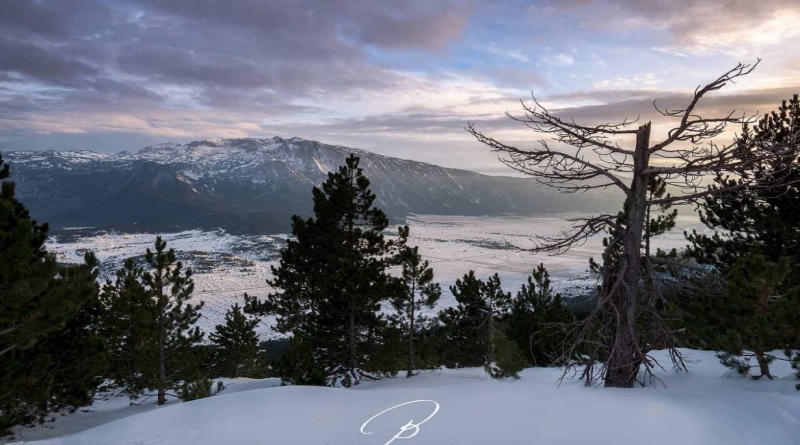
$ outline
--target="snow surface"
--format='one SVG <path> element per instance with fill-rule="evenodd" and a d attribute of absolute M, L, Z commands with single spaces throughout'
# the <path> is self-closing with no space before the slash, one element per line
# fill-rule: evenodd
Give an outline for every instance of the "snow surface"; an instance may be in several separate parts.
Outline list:
<path fill-rule="evenodd" d="M 484 279 L 495 273 L 500 275 L 504 290 L 516 293 L 538 263 L 544 263 L 550 272 L 553 288 L 568 295 L 596 286 L 597 278 L 587 270 L 589 257 L 598 258 L 602 250 L 602 235 L 597 235 L 563 255 L 533 254 L 515 248 L 533 246 L 533 235 L 552 236 L 571 227 L 566 218 L 587 215 L 554 215 L 531 217 L 483 217 L 415 215 L 406 218 L 411 230 L 409 245 L 419 245 L 421 255 L 431 263 L 437 280 L 442 285 L 443 295 L 432 313 L 455 304 L 448 287 L 470 270 L 474 270 L 479 278 Z M 191 230 L 175 233 L 162 234 L 169 247 L 175 249 L 179 258 L 194 268 L 195 298 L 206 303 L 199 324 L 202 330 L 208 331 L 224 320 L 224 312 L 235 302 L 242 302 L 244 293 L 263 298 L 272 290 L 265 282 L 271 277 L 270 266 L 277 264 L 277 252 L 288 235 L 232 235 L 222 230 L 212 231 Z M 84 249 L 92 250 L 105 265 L 104 270 L 112 275 L 126 257 L 144 255 L 145 249 L 153 245 L 155 234 L 134 234 L 114 232 L 102 232 L 71 242 L 61 242 L 59 237 L 50 238 L 47 248 L 58 254 L 62 261 L 80 262 Z M 664 249 L 683 248 L 687 243 L 683 235 L 684 230 L 706 230 L 694 214 L 679 216 L 674 230 L 655 239 L 653 245 Z M 257 329 L 264 339 L 278 336 L 270 328 L 274 321 L 266 317 Z"/>
<path fill-rule="evenodd" d="M 693 361 L 689 373 L 658 372 L 665 386 L 630 389 L 585 388 L 579 381 L 566 380 L 558 387 L 559 369 L 526 369 L 519 380 L 489 380 L 481 369 L 439 370 L 423 373 L 411 379 L 387 379 L 348 389 L 309 387 L 280 387 L 224 392 L 212 398 L 153 409 L 72 435 L 32 443 L 39 445 L 247 445 L 251 444 L 302 445 L 381 445 L 389 443 L 412 418 L 418 424 L 435 410 L 431 402 L 414 403 L 391 410 L 371 421 L 364 430 L 373 434 L 365 435 L 360 430 L 364 422 L 386 409 L 414 400 L 433 400 L 441 409 L 419 428 L 417 436 L 390 442 L 409 445 L 534 444 L 582 445 L 625 444 L 670 445 L 787 445 L 800 443 L 800 397 L 785 361 L 772 366 L 781 379 L 753 381 L 725 371 L 711 352 L 685 351 Z M 92 412 L 70 415 L 50 430 L 54 437 L 76 417 L 100 415 Z M 409 437 L 415 431 L 409 430 L 400 436 Z M 659 358 L 668 363 L 665 353 Z"/>

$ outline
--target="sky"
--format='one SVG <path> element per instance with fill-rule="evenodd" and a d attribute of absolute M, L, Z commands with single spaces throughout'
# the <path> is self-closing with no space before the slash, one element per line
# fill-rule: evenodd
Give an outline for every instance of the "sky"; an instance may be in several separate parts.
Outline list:
<path fill-rule="evenodd" d="M 490 151 L 463 130 L 467 122 L 507 143 L 529 146 L 541 137 L 503 114 L 519 112 L 532 93 L 555 114 L 588 125 L 637 118 L 654 121 L 654 137 L 664 136 L 674 123 L 654 113 L 653 100 L 661 107 L 685 106 L 696 86 L 711 81 L 740 62 L 761 62 L 755 72 L 709 97 L 700 109 L 710 115 L 738 110 L 747 113 L 768 112 L 800 89 L 800 0 L 562 0 L 403 0 L 0 0 L 0 150 L 91 150 L 101 152 L 131 151 L 162 142 L 187 142 L 215 137 L 298 137 L 489 174 L 509 173 Z"/>

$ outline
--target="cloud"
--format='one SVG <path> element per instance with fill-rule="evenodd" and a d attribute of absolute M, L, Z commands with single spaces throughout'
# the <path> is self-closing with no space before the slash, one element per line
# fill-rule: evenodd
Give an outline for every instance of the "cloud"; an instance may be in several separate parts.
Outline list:
<path fill-rule="evenodd" d="M 593 83 L 591 87 L 598 88 L 607 88 L 611 87 L 616 88 L 633 88 L 647 86 L 653 86 L 663 82 L 656 73 L 651 72 L 632 75 L 626 75 Z"/>
<path fill-rule="evenodd" d="M 800 15 L 800 6 L 797 2 L 781 0 L 761 0 L 755 3 L 750 0 L 680 0 L 658 1 L 622 0 L 588 0 L 558 1 L 548 1 L 548 7 L 578 16 L 583 26 L 598 29 L 612 30 L 617 33 L 634 32 L 644 32 L 655 37 L 662 33 L 666 38 L 662 45 L 656 45 L 657 50 L 679 54 L 705 54 L 717 52 L 741 56 L 753 47 L 790 41 L 800 35 L 800 29 L 796 25 Z"/>
<path fill-rule="evenodd" d="M 509 140 L 524 143 L 534 140 L 529 130 L 504 117 L 504 112 L 519 110 L 519 101 L 532 89 L 555 111 L 590 124 L 639 115 L 651 119 L 653 98 L 680 106 L 687 96 L 680 91 L 731 66 L 728 54 L 764 52 L 770 55 L 754 77 L 729 89 L 711 102 L 720 108 L 773 108 L 800 79 L 797 52 L 789 43 L 798 37 L 796 4 L 766 0 L 766 7 L 752 8 L 746 2 L 595 0 L 543 1 L 527 9 L 517 0 L 409 0 L 401 2 L 370 0 L 195 0 L 18 0 L 5 3 L 0 14 L 0 149 L 60 147 L 59 140 L 96 145 L 71 147 L 103 150 L 132 149 L 130 141 L 182 142 L 214 136 L 297 136 L 480 170 L 491 156 L 462 130 L 468 120 Z M 740 103 L 731 93 L 743 93 Z"/>
<path fill-rule="evenodd" d="M 566 53 L 562 53 L 552 57 L 548 57 L 544 59 L 547 64 L 559 67 L 569 67 L 575 64 L 575 58 L 571 55 Z"/>
<path fill-rule="evenodd" d="M 483 49 L 488 53 L 497 56 L 514 60 L 521 62 L 529 62 L 530 58 L 519 50 L 512 50 L 500 48 L 496 43 L 492 42 Z"/>

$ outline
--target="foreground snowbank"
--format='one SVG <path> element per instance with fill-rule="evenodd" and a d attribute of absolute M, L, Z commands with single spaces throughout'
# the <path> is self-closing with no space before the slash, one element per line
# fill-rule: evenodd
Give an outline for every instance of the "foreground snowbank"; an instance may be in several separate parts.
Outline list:
<path fill-rule="evenodd" d="M 438 402 L 439 412 L 419 427 L 418 435 L 405 440 L 398 438 L 391 443 L 411 445 L 444 444 L 552 444 L 565 445 L 646 443 L 650 445 L 698 444 L 709 445 L 800 444 L 800 392 L 795 391 L 789 368 L 777 363 L 775 372 L 788 378 L 772 381 L 751 381 L 725 372 L 710 352 L 686 351 L 696 361 L 688 374 L 660 373 L 666 387 L 627 389 L 584 388 L 580 383 L 568 381 L 557 387 L 558 369 L 530 369 L 523 372 L 520 380 L 493 381 L 485 378 L 480 369 L 434 371 L 409 379 L 393 379 L 365 384 L 352 390 L 310 387 L 279 387 L 241 391 L 137 414 L 73 435 L 37 442 L 36 445 L 156 445 L 178 444 L 208 445 L 284 444 L 385 445 L 413 418 L 417 424 L 432 414 L 436 407 L 431 401 L 401 406 L 375 418 L 361 431 L 363 423 L 382 411 L 405 402 L 424 399 Z M 400 436 L 412 436 L 413 428 Z"/>

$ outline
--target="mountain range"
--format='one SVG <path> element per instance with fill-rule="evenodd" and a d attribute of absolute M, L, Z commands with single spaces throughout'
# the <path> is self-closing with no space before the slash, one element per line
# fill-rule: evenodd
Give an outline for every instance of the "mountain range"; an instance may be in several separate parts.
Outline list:
<path fill-rule="evenodd" d="M 395 218 L 410 214 L 478 215 L 557 213 L 594 211 L 618 207 L 619 203 L 601 195 L 562 195 L 528 178 L 490 176 L 377 154 L 361 150 L 296 138 L 211 139 L 183 144 L 166 143 L 131 152 L 104 154 L 88 151 L 19 151 L 2 153 L 11 166 L 12 179 L 17 185 L 17 195 L 37 220 L 49 222 L 55 229 L 75 226 L 134 231 L 175 230 L 221 227 L 234 232 L 266 233 L 286 231 L 292 214 L 310 215 L 312 206 L 310 189 L 324 180 L 329 171 L 335 171 L 351 152 L 361 158 L 360 165 L 370 180 L 377 199 L 376 205 Z"/>

